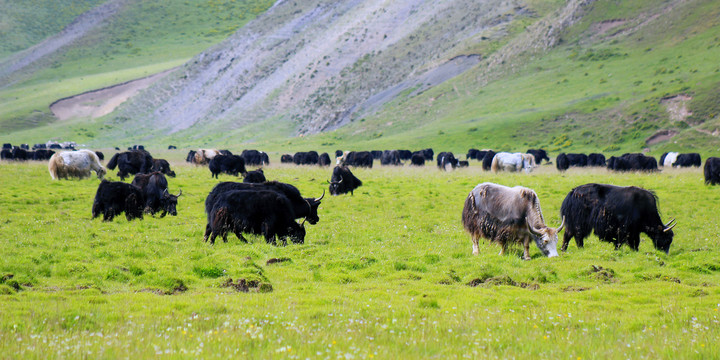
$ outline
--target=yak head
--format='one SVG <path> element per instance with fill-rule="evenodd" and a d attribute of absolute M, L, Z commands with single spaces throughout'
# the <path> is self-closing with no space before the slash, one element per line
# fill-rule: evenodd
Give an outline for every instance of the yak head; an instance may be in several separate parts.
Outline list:
<path fill-rule="evenodd" d="M 534 239 L 538 248 L 542 251 L 545 256 L 550 257 L 554 257 L 558 256 L 557 249 L 558 235 L 564 228 L 565 217 L 563 217 L 561 224 L 558 228 L 555 229 L 545 226 L 537 228 L 532 225 L 526 220 L 528 229 L 533 236 L 534 234 Z"/>
<path fill-rule="evenodd" d="M 672 229 L 677 223 L 673 217 L 666 225 L 659 226 L 659 231 L 649 234 L 651 238 L 656 249 L 664 251 L 666 254 L 669 252 L 669 248 L 672 242 L 674 234 Z"/>
<path fill-rule="evenodd" d="M 96 170 L 97 178 L 102 180 L 105 175 L 106 175 L 107 171 L 106 172 L 105 168 L 100 167 L 97 171 Z"/>
<path fill-rule="evenodd" d="M 306 221 L 312 225 L 316 224 L 319 220 L 318 212 L 318 208 L 321 202 L 325 195 L 325 190 L 323 190 L 323 194 L 318 198 L 304 198 L 305 202 L 307 203 L 309 208 L 309 212 L 302 224 Z"/>
<path fill-rule="evenodd" d="M 162 196 L 162 204 L 163 212 L 160 217 L 164 217 L 168 213 L 173 216 L 177 215 L 176 207 L 178 198 L 183 193 L 181 189 L 177 195 L 173 195 L 169 193 L 167 189 L 165 189 Z"/>
<path fill-rule="evenodd" d="M 307 218 L 299 225 L 293 221 L 293 225 L 288 230 L 288 234 L 291 240 L 295 244 L 304 244 L 304 239 L 306 235 L 306 231 L 304 225 Z"/>

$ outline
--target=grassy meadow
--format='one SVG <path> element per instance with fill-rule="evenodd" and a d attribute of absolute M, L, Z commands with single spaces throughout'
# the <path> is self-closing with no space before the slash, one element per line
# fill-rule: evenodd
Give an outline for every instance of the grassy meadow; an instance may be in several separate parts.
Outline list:
<path fill-rule="evenodd" d="M 178 176 L 169 180 L 171 193 L 182 189 L 177 216 L 128 221 L 122 215 L 111 222 L 91 219 L 91 206 L 99 179 L 51 181 L 45 163 L 0 163 L 0 247 L 0 358 L 146 358 L 161 355 L 171 358 L 529 358 L 714 358 L 720 353 L 720 275 L 717 212 L 720 190 L 703 184 L 701 169 L 665 170 L 656 174 L 612 174 L 603 169 L 569 171 L 563 175 L 546 165 L 531 174 L 495 174 L 483 172 L 476 161 L 468 168 L 446 173 L 434 168 L 380 167 L 352 170 L 364 183 L 352 196 L 325 197 L 319 209 L 320 223 L 307 226 L 306 244 L 271 247 L 260 237 L 249 236 L 250 244 L 241 243 L 234 235 L 211 246 L 201 241 L 205 225 L 204 198 L 218 180 L 211 179 L 208 169 L 184 164 L 180 151 L 166 154 Z M 591 236 L 582 250 L 573 245 L 557 258 L 544 258 L 535 246 L 531 248 L 532 261 L 522 261 L 520 246 L 501 257 L 497 245 L 481 244 L 479 256 L 471 256 L 471 241 L 459 222 L 464 199 L 475 184 L 486 181 L 531 187 L 538 193 L 547 224 L 558 227 L 560 203 L 573 186 L 594 182 L 639 186 L 656 191 L 663 220 L 676 217 L 675 239 L 668 254 L 653 249 L 651 241 L 643 234 L 639 252 L 620 250 Z M 267 178 L 295 184 L 306 197 L 321 195 L 332 169 L 280 165 L 275 155 L 273 165 L 264 168 Z M 256 286 L 242 293 L 242 278 Z M 229 176 L 221 176 L 220 181 L 234 180 Z M 108 178 L 118 180 L 113 170 Z"/>

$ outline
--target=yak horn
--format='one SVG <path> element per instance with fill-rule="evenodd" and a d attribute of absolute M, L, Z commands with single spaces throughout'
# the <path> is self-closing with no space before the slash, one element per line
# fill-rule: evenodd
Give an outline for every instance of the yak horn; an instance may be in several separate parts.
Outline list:
<path fill-rule="evenodd" d="M 319 202 L 320 201 L 324 198 L 325 194 L 325 190 L 323 188 L 323 195 L 322 193 L 321 197 L 314 199 L 315 202 Z"/>
<path fill-rule="evenodd" d="M 562 217 L 561 225 L 556 229 L 557 233 L 558 233 L 563 230 L 565 223 L 564 225 L 565 221 L 565 216 Z"/>
<path fill-rule="evenodd" d="M 540 236 L 542 235 L 539 230 L 535 229 L 529 222 L 527 218 L 526 219 L 526 223 L 528 227 L 528 229 L 533 235 Z"/>
<path fill-rule="evenodd" d="M 306 216 L 300 225 L 302 227 L 304 227 L 305 222 L 307 221 L 307 217 Z"/>
<path fill-rule="evenodd" d="M 181 196 L 182 194 L 182 190 L 180 189 L 178 194 L 177 197 Z"/>
<path fill-rule="evenodd" d="M 675 218 L 673 218 L 665 225 L 664 226 L 663 232 L 665 232 L 669 231 L 677 225 Z"/>

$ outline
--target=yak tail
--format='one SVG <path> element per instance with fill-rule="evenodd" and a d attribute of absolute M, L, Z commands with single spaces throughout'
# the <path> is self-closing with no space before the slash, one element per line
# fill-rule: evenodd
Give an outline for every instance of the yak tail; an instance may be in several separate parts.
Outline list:
<path fill-rule="evenodd" d="M 49 160 L 48 167 L 49 172 L 53 180 L 57 180 L 59 178 L 58 175 L 58 170 L 60 166 L 61 168 L 64 164 L 62 157 L 60 156 L 56 153 L 57 154 L 53 154 Z"/>
<path fill-rule="evenodd" d="M 116 153 L 110 160 L 107 165 L 107 168 L 111 170 L 114 170 L 117 165 L 118 160 L 120 153 Z"/>
<path fill-rule="evenodd" d="M 499 158 L 496 154 L 496 156 L 494 156 L 491 165 L 491 170 L 496 173 L 499 171 Z"/>

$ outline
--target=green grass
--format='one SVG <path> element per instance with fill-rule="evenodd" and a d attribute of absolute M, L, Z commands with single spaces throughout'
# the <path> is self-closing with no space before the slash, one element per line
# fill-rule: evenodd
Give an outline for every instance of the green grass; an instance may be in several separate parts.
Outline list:
<path fill-rule="evenodd" d="M 433 167 L 353 169 L 364 185 L 351 196 L 325 197 L 319 209 L 321 222 L 309 227 L 305 245 L 272 246 L 255 236 L 245 245 L 230 234 L 228 243 L 203 244 L 204 219 L 203 199 L 216 182 L 205 168 L 184 165 L 182 151 L 158 153 L 170 160 L 179 177 L 169 180 L 171 193 L 182 189 L 177 217 L 153 218 L 128 222 L 122 216 L 108 223 L 90 219 L 90 210 L 98 179 L 51 181 L 44 163 L 0 163 L 0 181 L 5 185 L 0 195 L 0 245 L 4 249 L 0 264 L 0 357 L 45 358 L 52 357 L 83 358 L 153 357 L 163 353 L 173 357 L 314 358 L 538 357 L 543 358 L 711 358 L 718 354 L 720 253 L 716 245 L 718 189 L 703 185 L 701 170 L 666 170 L 657 174 L 614 174 L 601 170 L 557 172 L 549 165 L 531 174 L 494 174 L 483 172 L 475 161 L 470 168 L 446 174 Z M 460 225 L 461 206 L 470 189 L 484 180 L 536 189 L 547 223 L 558 226 L 561 200 L 575 186 L 590 182 L 636 185 L 656 191 L 663 219 L 679 219 L 670 253 L 656 252 L 643 234 L 639 252 L 602 243 L 592 235 L 582 250 L 573 245 L 558 258 L 543 258 L 537 248 L 531 248 L 532 261 L 522 261 L 519 247 L 500 257 L 497 246 L 482 243 L 479 256 L 471 256 L 471 241 Z M 273 165 L 264 168 L 266 177 L 295 184 L 305 196 L 320 196 L 331 169 L 279 165 L 277 153 L 272 156 Z M 244 279 L 264 284 L 262 291 L 238 292 L 227 284 Z M 271 258 L 290 260 L 267 264 Z"/>

